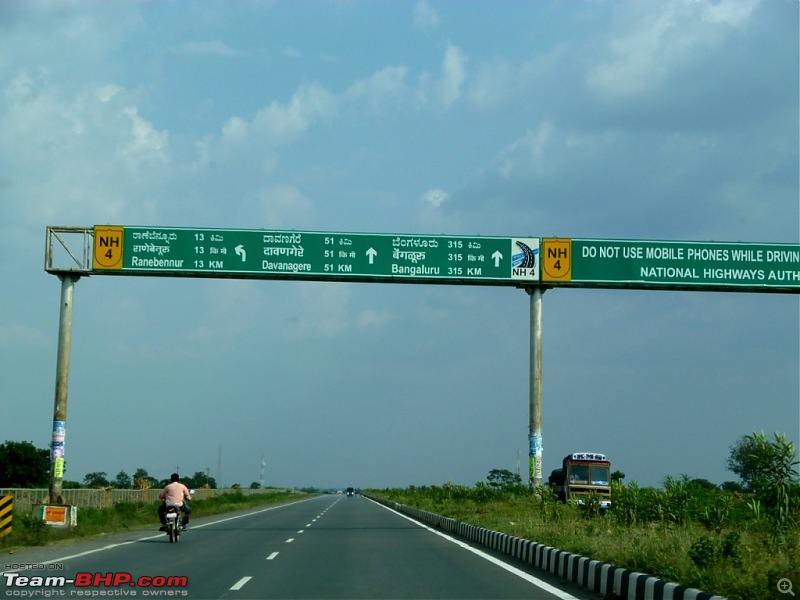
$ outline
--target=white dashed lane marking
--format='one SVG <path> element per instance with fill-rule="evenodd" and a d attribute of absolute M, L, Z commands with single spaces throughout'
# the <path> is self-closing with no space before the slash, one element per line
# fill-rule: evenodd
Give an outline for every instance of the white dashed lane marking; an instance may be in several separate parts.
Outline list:
<path fill-rule="evenodd" d="M 233 590 L 238 590 L 242 588 L 252 577 L 248 576 L 239 580 L 235 585 L 229 589 Z M 311 527 L 313 523 L 317 521 L 317 519 L 321 518 L 328 509 L 327 509 L 315 518 L 310 523 L 306 524 L 306 528 Z M 266 560 L 273 560 L 280 554 L 276 550 L 267 556 Z M 288 538 L 284 543 L 292 543 L 296 538 Z M 305 529 L 301 529 L 296 533 L 301 534 L 305 533 Z"/>
<path fill-rule="evenodd" d="M 230 588 L 230 590 L 238 590 L 242 588 L 252 577 L 250 576 L 247 576 L 243 577 Z"/>

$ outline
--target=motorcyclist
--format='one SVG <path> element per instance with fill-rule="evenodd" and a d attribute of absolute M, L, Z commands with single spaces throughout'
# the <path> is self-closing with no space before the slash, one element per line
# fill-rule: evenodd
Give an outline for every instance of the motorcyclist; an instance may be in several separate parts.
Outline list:
<path fill-rule="evenodd" d="M 189 521 L 189 516 L 191 512 L 191 508 L 183 500 L 191 500 L 191 495 L 187 487 L 179 481 L 179 475 L 173 472 L 170 477 L 170 483 L 165 486 L 158 496 L 158 499 L 164 501 L 158 507 L 158 514 L 161 524 L 160 531 L 167 531 L 166 516 L 167 506 L 171 504 L 177 506 L 183 514 L 182 526 L 185 528 Z"/>

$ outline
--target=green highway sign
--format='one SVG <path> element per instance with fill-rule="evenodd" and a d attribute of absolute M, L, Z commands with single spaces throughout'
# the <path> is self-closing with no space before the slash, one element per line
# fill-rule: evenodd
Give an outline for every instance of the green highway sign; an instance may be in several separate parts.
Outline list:
<path fill-rule="evenodd" d="M 772 292 L 800 292 L 800 245 L 756 243 L 577 239 L 560 238 L 544 238 L 542 242 L 542 283 L 578 287 L 619 287 L 647 289 L 718 290 Z"/>
<path fill-rule="evenodd" d="M 293 279 L 500 285 L 524 285 L 539 283 L 539 238 L 513 238 L 286 231 L 109 226 L 96 225 L 94 229 L 93 274 Z"/>

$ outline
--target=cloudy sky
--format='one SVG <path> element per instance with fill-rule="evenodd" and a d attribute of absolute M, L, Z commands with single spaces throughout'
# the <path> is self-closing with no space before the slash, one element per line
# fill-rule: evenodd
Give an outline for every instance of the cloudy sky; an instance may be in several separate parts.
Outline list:
<path fill-rule="evenodd" d="M 679 0 L 644 2 L 345 1 L 129 2 L 10 0 L 0 4 L 0 439 L 49 446 L 52 432 L 61 282 L 43 270 L 46 226 L 124 225 L 383 233 L 798 243 L 798 3 L 794 0 Z M 498 467 L 527 475 L 530 305 L 526 292 L 510 287 L 219 279 L 91 276 L 77 281 L 75 295 L 64 478 L 81 481 L 86 473 L 146 470 L 157 477 L 205 470 L 225 484 L 258 482 L 263 458 L 267 485 L 389 487 L 476 482 Z M 734 480 L 724 465 L 732 444 L 750 431 L 779 432 L 800 440 L 800 314 L 797 294 L 554 288 L 543 295 L 543 446 L 545 475 L 570 451 L 604 451 L 629 480 L 656 486 L 668 475 Z M 177 409 L 184 414 L 178 431 L 164 417 Z"/>

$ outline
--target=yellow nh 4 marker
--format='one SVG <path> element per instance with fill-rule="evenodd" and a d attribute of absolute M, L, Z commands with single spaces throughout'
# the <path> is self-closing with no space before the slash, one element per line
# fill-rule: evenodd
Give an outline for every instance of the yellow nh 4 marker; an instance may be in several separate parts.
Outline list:
<path fill-rule="evenodd" d="M 123 264 L 123 245 L 124 227 L 120 226 L 95 226 L 94 231 L 94 241 L 93 264 L 93 269 L 121 269 Z"/>
<path fill-rule="evenodd" d="M 567 282 L 571 281 L 572 275 L 572 267 L 571 263 L 572 255 L 572 240 L 561 238 L 544 238 L 542 242 L 542 281 L 563 282 Z"/>

